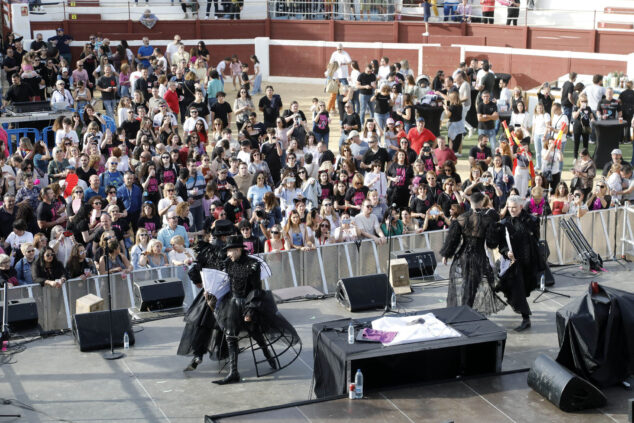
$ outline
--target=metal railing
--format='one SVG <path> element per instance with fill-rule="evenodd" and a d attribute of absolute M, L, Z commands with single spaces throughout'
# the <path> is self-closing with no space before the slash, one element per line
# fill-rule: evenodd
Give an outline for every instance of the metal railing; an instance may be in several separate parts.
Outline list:
<path fill-rule="evenodd" d="M 353 242 L 328 245 L 306 252 L 294 250 L 259 255 L 271 267 L 272 277 L 264 281 L 265 289 L 275 289 L 300 286 L 311 286 L 327 294 L 335 292 L 337 281 L 342 278 L 386 272 L 389 246 L 385 244 L 379 245 L 369 239 L 359 243 Z M 40 323 L 44 330 L 72 328 L 72 316 L 75 312 L 75 301 L 90 292 L 107 300 L 107 280 L 105 274 L 84 280 L 78 279 L 70 280 L 60 288 L 42 287 L 38 285 L 21 286 L 9 289 L 9 299 L 32 297 L 36 300 Z M 634 208 L 627 205 L 615 208 L 590 212 L 583 217 L 574 219 L 595 252 L 601 255 L 604 260 L 615 259 L 617 251 L 631 251 L 634 245 L 632 226 L 634 222 Z M 185 266 L 169 266 L 160 268 L 135 271 L 125 277 L 120 274 L 112 274 L 112 309 L 139 307 L 133 294 L 133 285 L 135 281 L 176 278 L 182 281 L 185 293 L 184 307 L 189 307 L 198 290 L 190 281 Z M 547 241 L 550 248 L 549 262 L 559 266 L 576 263 L 577 253 L 559 225 L 559 220 L 570 215 L 560 215 L 547 217 L 541 228 L 541 237 Z M 439 252 L 447 235 L 447 230 L 418 234 L 410 234 L 393 237 L 393 251 L 416 249 L 431 249 L 440 260 Z"/>

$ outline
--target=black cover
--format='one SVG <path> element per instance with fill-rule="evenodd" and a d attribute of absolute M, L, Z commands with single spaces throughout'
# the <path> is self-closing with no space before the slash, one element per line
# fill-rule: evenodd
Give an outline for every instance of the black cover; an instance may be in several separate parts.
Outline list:
<path fill-rule="evenodd" d="M 611 160 L 611 151 L 618 148 L 623 138 L 623 130 L 627 124 L 625 121 L 621 123 L 617 120 L 596 120 L 592 122 L 596 132 L 596 141 L 595 150 L 593 156 L 593 160 L 597 169 L 601 169 L 607 163 Z"/>
<path fill-rule="evenodd" d="M 354 312 L 363 310 L 381 308 L 386 306 L 391 297 L 392 289 L 389 285 L 387 275 L 383 274 L 370 275 L 346 278 L 341 279 L 337 282 L 336 297 L 339 303 L 349 311 Z"/>
<path fill-rule="evenodd" d="M 376 343 L 360 342 L 353 344 L 347 344 L 347 329 L 351 319 L 344 319 L 315 324 L 312 327 L 314 351 L 314 390 L 317 399 L 346 393 L 348 373 L 353 378 L 357 368 L 361 368 L 364 375 L 364 389 L 369 390 L 381 387 L 452 378 L 458 375 L 469 375 L 493 373 L 498 370 L 501 363 L 506 337 L 506 331 L 467 306 L 449 308 L 419 311 L 402 315 L 421 315 L 431 312 L 440 320 L 460 332 L 462 337 L 429 341 L 385 347 Z M 371 322 L 379 316 L 353 320 L 357 331 L 364 327 L 371 327 Z"/>
<path fill-rule="evenodd" d="M 73 317 L 73 331 L 81 352 L 91 351 L 110 348 L 110 339 L 108 311 L 99 311 L 89 313 L 75 314 Z M 113 343 L 115 347 L 122 347 L 124 334 L 126 331 L 128 334 L 130 345 L 134 345 L 135 340 L 130 318 L 127 309 L 112 310 L 112 323 Z"/>
<path fill-rule="evenodd" d="M 527 382 L 530 387 L 543 396 L 563 411 L 570 412 L 601 407 L 607 403 L 607 399 L 600 390 L 586 380 L 579 377 L 562 366 L 546 355 L 540 354 L 535 361 L 528 374 Z"/>
<path fill-rule="evenodd" d="M 409 274 L 410 279 L 415 278 L 419 278 L 425 276 L 433 276 L 437 265 L 436 257 L 433 251 L 425 249 L 415 249 L 411 250 L 404 250 L 393 252 L 392 255 L 395 258 L 403 258 L 408 262 Z"/>
<path fill-rule="evenodd" d="M 25 298 L 21 299 L 8 300 L 8 316 L 7 316 L 9 328 L 12 330 L 21 330 L 35 327 L 38 323 L 38 315 L 36 303 L 33 298 Z M 0 319 L 2 319 L 4 310 L 3 303 L 0 301 Z"/>
<path fill-rule="evenodd" d="M 557 311 L 556 320 L 560 349 L 557 362 L 600 387 L 605 387 L 619 383 L 634 372 L 634 294 L 600 285 L 598 293 L 592 294 L 592 283 L 587 293 L 583 296 L 572 301 Z"/>
<path fill-rule="evenodd" d="M 140 311 L 158 310 L 168 308 L 173 308 L 182 306 L 185 295 L 182 281 L 178 279 L 174 278 L 172 279 L 163 279 L 140 281 L 134 283 L 134 288 L 135 302 L 138 306 Z"/>

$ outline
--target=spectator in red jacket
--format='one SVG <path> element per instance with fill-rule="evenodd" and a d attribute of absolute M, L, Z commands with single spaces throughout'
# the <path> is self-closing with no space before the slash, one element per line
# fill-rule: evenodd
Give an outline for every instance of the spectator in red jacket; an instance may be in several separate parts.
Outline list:
<path fill-rule="evenodd" d="M 168 83 L 168 89 L 165 94 L 164 98 L 169 108 L 175 116 L 178 116 L 179 110 L 179 97 L 176 91 L 177 87 L 177 83 L 172 81 Z"/>

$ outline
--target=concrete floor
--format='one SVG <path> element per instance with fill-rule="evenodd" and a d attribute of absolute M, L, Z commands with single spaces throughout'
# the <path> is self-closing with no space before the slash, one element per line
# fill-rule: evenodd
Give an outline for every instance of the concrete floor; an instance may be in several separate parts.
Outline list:
<path fill-rule="evenodd" d="M 257 378 L 250 353 L 241 354 L 239 367 L 244 383 L 220 387 L 209 382 L 220 376 L 218 363 L 206 359 L 195 372 L 182 373 L 189 360 L 175 355 L 183 325 L 182 318 L 159 320 L 135 326 L 137 344 L 120 361 L 105 361 L 99 353 L 81 353 L 70 334 L 28 343 L 25 351 L 13 356 L 10 363 L 0 366 L 0 415 L 22 413 L 22 419 L 0 417 L 0 421 L 48 422 L 64 419 L 76 422 L 202 422 L 204 416 L 281 404 L 309 399 L 312 373 L 312 323 L 352 316 L 331 299 L 280 304 L 280 310 L 297 329 L 304 345 L 300 358 L 287 368 L 271 376 Z M 492 421 L 560 422 L 611 421 L 626 422 L 625 398 L 634 397 L 634 393 L 614 389 L 607 392 L 610 403 L 606 409 L 577 415 L 560 412 L 526 386 L 524 372 L 511 377 L 482 379 L 445 385 L 389 391 L 344 407 L 365 410 L 369 413 L 324 416 L 333 404 L 311 406 L 322 411 L 317 421 L 341 421 L 358 420 L 364 415 L 374 416 L 376 421 Z M 508 308 L 490 319 L 509 331 L 502 370 L 511 370 L 529 367 L 538 353 L 545 353 L 555 357 L 558 348 L 554 314 L 569 299 L 545 294 L 535 305 L 531 302 L 533 327 L 521 335 L 511 331 L 521 319 Z M 630 264 L 607 263 L 607 272 L 592 276 L 571 267 L 555 269 L 556 290 L 574 296 L 582 295 L 591 280 L 632 292 L 634 287 Z M 436 308 L 445 306 L 446 283 L 436 283 L 416 286 L 414 293 L 399 300 L 399 307 L 404 311 Z M 37 412 L 18 408 L 15 403 L 7 404 L 1 399 L 15 399 L 35 408 Z M 399 410 L 398 418 L 392 418 L 388 412 L 393 402 Z M 287 416 L 270 421 L 308 421 Z M 467 418 L 455 413 L 461 407 L 471 411 Z M 355 313 L 353 317 L 377 315 L 377 311 L 365 313 Z M 439 274 L 446 274 L 448 268 L 440 265 Z M 242 421 L 257 420 L 252 416 Z"/>

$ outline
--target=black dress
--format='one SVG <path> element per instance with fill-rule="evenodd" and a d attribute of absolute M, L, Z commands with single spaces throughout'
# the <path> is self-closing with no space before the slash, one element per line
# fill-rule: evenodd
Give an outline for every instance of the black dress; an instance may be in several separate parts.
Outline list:
<path fill-rule="evenodd" d="M 219 325 L 228 337 L 238 337 L 241 331 L 246 331 L 261 346 L 265 345 L 272 349 L 271 353 L 280 364 L 280 368 L 286 367 L 299 355 L 299 351 L 294 350 L 296 355 L 290 354 L 281 359 L 282 354 L 301 342 L 293 326 L 279 313 L 271 292 L 262 289 L 259 261 L 243 252 L 240 258 L 235 262 L 228 260 L 224 270 L 230 277 L 231 291 L 219 300 L 214 313 Z M 245 322 L 245 316 L 251 316 L 251 322 Z"/>
<path fill-rule="evenodd" d="M 498 218 L 496 213 L 487 209 L 468 210 L 459 216 L 450 226 L 448 235 L 440 252 L 443 257 L 454 258 L 451 265 L 447 299 L 447 307 L 467 305 L 483 314 L 488 315 L 499 311 L 504 308 L 504 303 L 493 293 L 494 273 L 486 253 L 485 242 L 490 246 L 495 244 L 495 224 Z"/>
<path fill-rule="evenodd" d="M 537 286 L 539 273 L 544 270 L 544 262 L 538 248 L 539 228 L 539 219 L 524 210 L 516 217 L 507 216 L 497 225 L 495 239 L 500 253 L 507 258 L 509 250 L 506 239 L 506 230 L 508 230 L 515 261 L 505 273 L 500 278 L 500 289 L 515 312 L 528 316 L 531 312 L 526 299 Z"/>
<path fill-rule="evenodd" d="M 200 290 L 184 317 L 186 323 L 177 352 L 178 355 L 192 355 L 202 357 L 207 350 L 211 359 L 222 359 L 227 357 L 227 350 L 224 335 L 217 325 L 213 312 L 209 307 L 204 296 L 204 291 Z M 202 283 L 200 273 L 202 267 L 220 270 L 224 268 L 224 263 L 226 255 L 222 241 L 215 240 L 211 243 L 201 241 L 193 247 L 198 259 L 190 268 L 189 275 L 193 284 Z"/>

